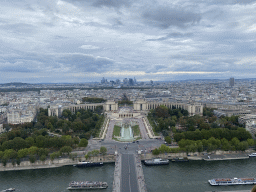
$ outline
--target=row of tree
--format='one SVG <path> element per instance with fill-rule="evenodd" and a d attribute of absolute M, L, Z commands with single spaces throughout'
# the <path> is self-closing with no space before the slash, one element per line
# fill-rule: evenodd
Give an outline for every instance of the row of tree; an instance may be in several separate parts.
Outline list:
<path fill-rule="evenodd" d="M 81 141 L 78 137 L 70 138 L 72 137 L 68 135 L 60 137 L 51 137 L 46 135 L 46 136 L 39 135 L 39 136 L 28 137 L 25 139 L 24 139 L 20 137 L 16 137 L 12 140 L 5 141 L 1 144 L 0 145 L 0 151 L 4 151 L 7 149 L 12 149 L 16 151 L 17 151 L 24 148 L 28 148 L 34 146 L 40 148 L 45 148 L 60 149 L 61 147 L 68 146 L 73 147 L 79 144 L 85 140 L 88 142 L 86 139 L 81 139 Z"/>
<path fill-rule="evenodd" d="M 107 151 L 107 148 L 102 146 L 100 149 L 101 150 L 93 150 L 88 152 L 85 156 L 86 159 L 90 159 L 88 158 L 93 157 L 100 155 L 98 154 L 105 155 L 106 155 Z"/>
<path fill-rule="evenodd" d="M 187 140 L 183 139 L 178 142 L 179 147 L 185 149 L 187 153 L 188 152 L 201 152 L 207 150 L 208 152 L 217 150 L 220 149 L 218 150 L 230 151 L 228 150 L 237 151 L 244 151 L 250 147 L 254 147 L 256 144 L 256 142 L 252 139 L 248 139 L 244 141 L 240 141 L 239 139 L 235 137 L 233 138 L 229 141 L 226 139 L 225 138 L 221 139 L 216 139 L 213 137 L 212 137 L 207 140 L 206 139 L 194 141 L 195 140 Z"/>
<path fill-rule="evenodd" d="M 66 145 L 62 147 L 61 147 L 59 151 L 51 153 L 48 157 L 48 155 L 50 151 L 50 149 L 46 148 L 40 148 L 36 146 L 32 146 L 28 148 L 22 148 L 18 150 L 14 150 L 13 148 L 4 150 L 5 151 L 0 151 L 0 159 L 1 161 L 4 165 L 5 166 L 8 161 L 10 161 L 14 164 L 13 165 L 16 163 L 19 165 L 21 161 L 21 159 L 25 159 L 27 158 L 29 159 L 31 163 L 33 163 L 38 159 L 42 161 L 45 161 L 49 156 L 52 161 L 57 157 L 59 157 L 63 155 L 63 154 L 70 155 L 71 151 L 72 153 L 72 147 L 70 146 L 66 146 Z M 88 141 L 85 139 L 81 139 L 78 145 L 78 147 L 85 147 L 88 145 Z M 72 157 L 73 159 L 74 155 L 71 155 Z"/>
<path fill-rule="evenodd" d="M 198 129 L 194 131 L 188 131 L 180 133 L 176 133 L 174 136 L 175 141 L 178 142 L 182 139 L 195 140 L 209 139 L 209 138 L 213 137 L 217 139 L 221 139 L 224 138 L 230 141 L 231 139 L 235 137 L 239 139 L 240 141 L 244 141 L 252 138 L 251 134 L 243 128 L 242 127 L 235 130 L 230 130 L 227 128 L 218 128 L 207 130 L 204 129 L 200 131 Z"/>
<path fill-rule="evenodd" d="M 84 102 L 91 103 L 102 103 L 106 101 L 106 100 L 102 98 L 90 97 L 86 97 L 82 98 L 83 103 Z"/>
<path fill-rule="evenodd" d="M 16 151 L 12 149 L 8 149 L 4 151 L 0 151 L 0 159 L 4 166 L 6 165 L 8 161 L 11 161 L 13 165 L 16 164 L 18 164 L 19 165 L 22 159 L 29 159 L 30 162 L 33 163 L 37 160 L 45 161 L 47 158 L 49 153 L 49 149 L 44 148 L 40 148 L 33 146 L 29 148 L 24 148 L 17 151 Z M 68 154 L 71 153 L 72 149 L 70 146 L 64 146 L 57 152 L 50 154 L 50 157 L 53 162 L 54 158 L 61 156 L 64 154 L 70 155 Z"/>
<path fill-rule="evenodd" d="M 178 142 L 179 147 L 177 148 L 171 148 L 165 145 L 161 145 L 161 147 L 154 149 L 152 152 L 153 155 L 158 155 L 161 153 L 173 153 L 186 152 L 187 154 L 190 152 L 197 152 L 201 153 L 201 152 L 205 151 L 209 152 L 218 150 L 231 151 L 229 150 L 236 151 L 244 151 L 248 149 L 250 147 L 255 147 L 256 145 L 256 140 L 250 139 L 245 140 L 247 141 L 241 141 L 237 138 L 235 137 L 229 141 L 225 138 L 221 139 L 216 139 L 212 137 L 207 140 L 206 139 L 194 141 L 195 140 L 187 140 L 183 139 Z"/>

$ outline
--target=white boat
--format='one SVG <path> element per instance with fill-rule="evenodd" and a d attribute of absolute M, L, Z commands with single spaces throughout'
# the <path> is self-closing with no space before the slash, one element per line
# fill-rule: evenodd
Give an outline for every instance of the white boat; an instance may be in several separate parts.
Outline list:
<path fill-rule="evenodd" d="M 78 190 L 95 189 L 106 189 L 108 186 L 107 182 L 93 181 L 72 181 L 69 185 L 68 190 Z"/>
<path fill-rule="evenodd" d="M 169 160 L 168 159 L 164 159 L 158 158 L 157 159 L 153 159 L 147 160 L 144 161 L 144 164 L 149 166 L 150 165 L 168 165 L 169 164 Z"/>
<path fill-rule="evenodd" d="M 214 186 L 225 185 L 243 185 L 252 184 L 256 184 L 256 179 L 254 178 L 216 178 L 218 179 L 214 179 L 208 180 L 209 184 Z"/>
<path fill-rule="evenodd" d="M 2 192 L 11 192 L 15 191 L 15 188 L 10 188 L 8 189 L 0 191 Z"/>
<path fill-rule="evenodd" d="M 253 154 L 249 154 L 249 157 L 256 157 L 256 153 L 251 153 Z"/>

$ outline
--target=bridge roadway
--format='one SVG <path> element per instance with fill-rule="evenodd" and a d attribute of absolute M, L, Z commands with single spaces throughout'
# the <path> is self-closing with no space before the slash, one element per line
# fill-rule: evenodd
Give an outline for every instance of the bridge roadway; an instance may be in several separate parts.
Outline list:
<path fill-rule="evenodd" d="M 114 175 L 113 190 L 113 192 L 144 192 L 148 191 L 146 189 L 144 177 L 140 159 L 139 156 L 130 151 L 131 152 L 127 151 L 122 154 L 119 154 L 117 157 Z"/>
<path fill-rule="evenodd" d="M 134 154 L 122 154 L 121 172 L 121 191 L 124 192 L 138 192 L 138 186 L 136 170 Z"/>

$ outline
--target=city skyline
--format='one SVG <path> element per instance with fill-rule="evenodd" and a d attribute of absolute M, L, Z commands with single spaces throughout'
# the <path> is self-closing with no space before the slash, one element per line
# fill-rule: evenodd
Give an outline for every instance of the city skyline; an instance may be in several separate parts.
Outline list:
<path fill-rule="evenodd" d="M 171 81 L 195 79 L 228 79 L 232 76 L 236 79 L 253 78 L 256 70 L 254 53 L 255 47 L 254 41 L 256 33 L 254 19 L 256 3 L 252 0 L 234 1 L 236 0 L 222 1 L 179 0 L 175 1 L 157 0 L 141 1 L 129 0 L 96 0 L 92 1 L 50 0 L 40 2 L 26 1 L 2 2 L 0 17 L 0 39 L 1 43 L 0 50 L 0 67 L 1 83 L 17 82 L 32 83 L 63 83 L 100 82 L 103 76 L 107 79 L 122 79 L 126 77 L 134 77 L 139 81 Z"/>

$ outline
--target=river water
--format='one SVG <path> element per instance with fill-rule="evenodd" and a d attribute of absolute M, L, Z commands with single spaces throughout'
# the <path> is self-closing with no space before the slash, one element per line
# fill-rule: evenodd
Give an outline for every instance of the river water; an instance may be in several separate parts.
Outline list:
<path fill-rule="evenodd" d="M 192 192 L 219 191 L 244 190 L 248 190 L 252 189 L 253 185 L 229 186 L 210 186 L 207 181 L 208 180 L 214 178 L 237 177 L 256 177 L 256 157 L 244 160 L 234 160 L 209 162 L 205 161 L 175 162 L 177 163 L 172 162 L 168 165 L 164 166 L 150 166 L 152 167 L 143 166 L 143 170 L 148 192 L 181 192 L 188 191 Z M 32 170 L 14 171 L 0 172 L 0 191 L 4 189 L 12 187 L 16 188 L 16 191 L 40 192 L 42 191 L 47 192 L 54 191 L 68 191 L 66 189 L 70 181 L 81 181 L 85 180 L 100 181 L 107 181 L 109 186 L 107 190 L 92 190 L 95 191 L 108 192 L 112 191 L 112 187 L 114 170 L 114 164 L 105 164 L 104 166 L 100 167 L 79 168 L 71 166 L 67 166 L 59 168 Z"/>

